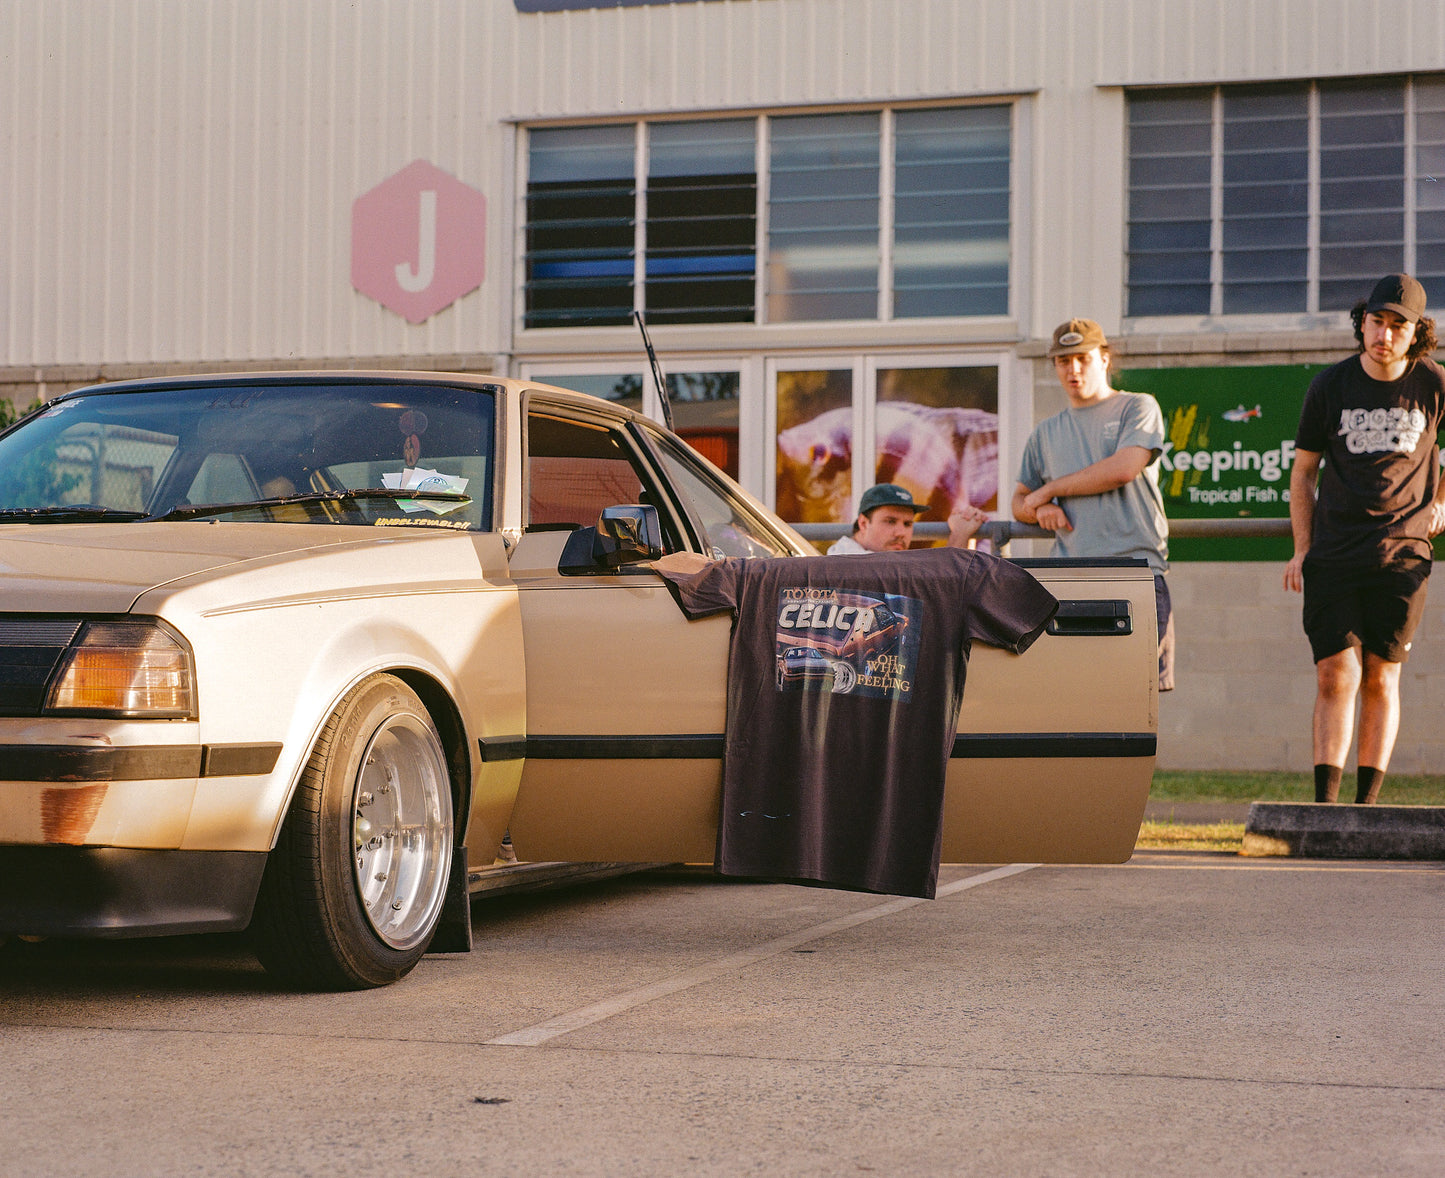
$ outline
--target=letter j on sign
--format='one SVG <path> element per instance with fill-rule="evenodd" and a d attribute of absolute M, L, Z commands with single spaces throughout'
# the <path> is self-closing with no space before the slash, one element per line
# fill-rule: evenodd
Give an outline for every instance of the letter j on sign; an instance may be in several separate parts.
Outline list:
<path fill-rule="evenodd" d="M 424 160 L 416 160 L 356 199 L 352 206 L 351 271 L 353 287 L 414 324 L 422 322 L 481 285 L 485 272 L 485 195 Z"/>

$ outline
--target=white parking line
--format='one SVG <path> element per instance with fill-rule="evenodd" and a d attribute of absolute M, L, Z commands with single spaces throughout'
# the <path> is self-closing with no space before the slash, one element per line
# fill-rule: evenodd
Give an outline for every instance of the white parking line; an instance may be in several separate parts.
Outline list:
<path fill-rule="evenodd" d="M 486 1045 L 526 1046 L 533 1047 L 652 1001 L 704 983 L 807 943 L 907 909 L 926 901 L 916 898 L 900 898 L 787 935 L 599 1002 L 560 1015 L 529 1027 L 485 1041 Z M 1039 864 L 1012 864 L 958 880 L 937 889 L 936 899 L 942 898 L 1036 868 Z"/>

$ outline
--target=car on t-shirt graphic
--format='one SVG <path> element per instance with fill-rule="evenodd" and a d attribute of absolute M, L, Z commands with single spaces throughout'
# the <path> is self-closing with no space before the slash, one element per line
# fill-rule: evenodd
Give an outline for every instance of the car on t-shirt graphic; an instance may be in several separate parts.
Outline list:
<path fill-rule="evenodd" d="M 871 629 L 856 625 L 839 648 L 838 654 L 855 663 L 874 655 L 892 651 L 899 645 L 909 622 L 909 616 L 891 609 L 886 605 L 880 604 L 873 607 Z"/>
<path fill-rule="evenodd" d="M 779 690 L 816 688 L 841 694 L 851 691 L 857 680 L 857 671 L 848 661 L 829 657 L 819 648 L 812 646 L 791 646 L 780 652 L 777 661 L 777 683 Z"/>

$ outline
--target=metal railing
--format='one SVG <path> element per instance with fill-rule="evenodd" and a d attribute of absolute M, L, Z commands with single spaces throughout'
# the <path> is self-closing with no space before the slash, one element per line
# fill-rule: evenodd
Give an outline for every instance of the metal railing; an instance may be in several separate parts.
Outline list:
<path fill-rule="evenodd" d="M 1173 519 L 1169 521 L 1170 538 L 1189 539 L 1256 538 L 1288 538 L 1292 535 L 1288 518 L 1241 517 L 1217 519 Z M 990 520 L 979 529 L 979 538 L 989 538 L 996 553 L 1007 556 L 1011 540 L 1038 539 L 1052 540 L 1053 533 L 1035 526 L 1009 520 Z M 790 525 L 808 540 L 830 542 L 851 532 L 851 523 L 812 523 Z M 946 539 L 949 533 L 948 524 L 941 522 L 923 522 L 915 525 L 914 534 L 919 539 Z"/>

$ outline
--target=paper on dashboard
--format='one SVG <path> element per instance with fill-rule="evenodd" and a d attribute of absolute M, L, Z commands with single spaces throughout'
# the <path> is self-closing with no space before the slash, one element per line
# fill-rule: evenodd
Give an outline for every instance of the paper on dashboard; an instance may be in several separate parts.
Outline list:
<path fill-rule="evenodd" d="M 463 493 L 470 479 L 464 477 L 447 475 L 435 470 L 422 468 L 406 468 L 399 473 L 383 473 L 383 485 L 390 489 L 438 492 Z M 398 507 L 409 513 L 426 510 L 439 515 L 454 511 L 465 504 L 461 502 L 397 500 Z"/>

